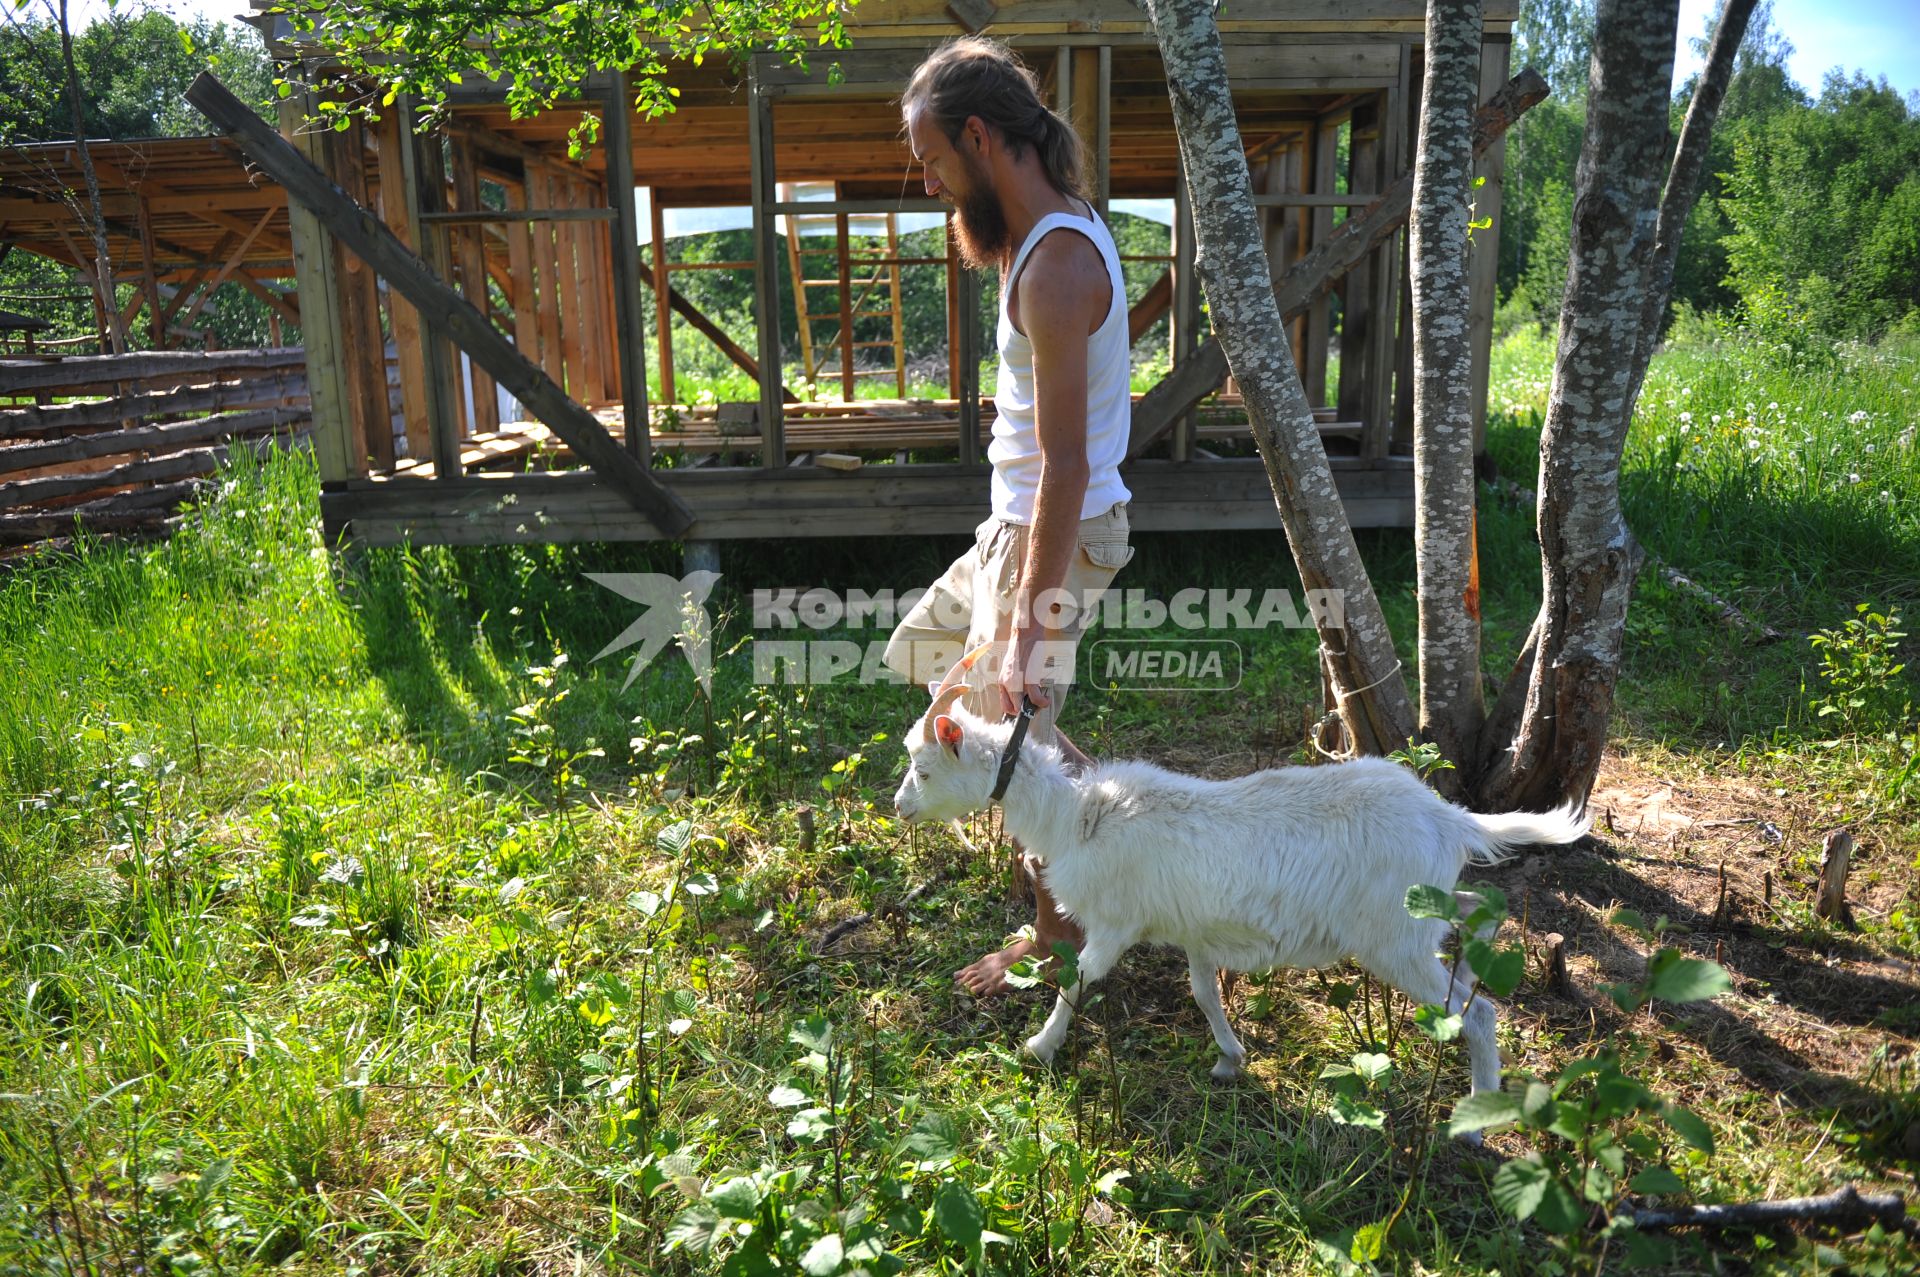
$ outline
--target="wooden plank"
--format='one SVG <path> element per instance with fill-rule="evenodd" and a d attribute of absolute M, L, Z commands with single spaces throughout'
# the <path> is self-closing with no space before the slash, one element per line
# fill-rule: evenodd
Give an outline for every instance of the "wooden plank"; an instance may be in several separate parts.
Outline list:
<path fill-rule="evenodd" d="M 664 211 L 660 202 L 660 188 L 652 185 L 649 189 L 651 270 L 655 301 L 655 319 L 661 392 L 664 403 L 676 403 L 676 393 L 670 303 L 669 267 L 670 263 L 664 228 Z"/>
<path fill-rule="evenodd" d="M 1177 370 L 1191 359 L 1200 342 L 1202 322 L 1200 308 L 1202 285 L 1197 268 L 1197 249 L 1190 193 L 1181 166 L 1176 173 L 1175 218 L 1172 233 L 1175 261 L 1171 269 L 1173 281 L 1172 317 L 1170 323 L 1170 371 Z M 1190 408 L 1170 414 L 1173 437 L 1170 447 L 1171 460 L 1181 462 L 1190 459 L 1195 439 L 1196 420 Z M 1130 441 L 1130 455 L 1143 450 L 1148 444 Z"/>
<path fill-rule="evenodd" d="M 711 340 L 724 355 L 757 383 L 761 381 L 759 364 L 722 329 L 697 308 L 676 289 L 669 287 L 668 292 L 669 303 L 673 311 L 683 316 L 698 331 Z M 782 384 L 780 391 L 782 403 L 798 403 L 798 396 Z"/>
<path fill-rule="evenodd" d="M 374 468 L 390 468 L 396 457 L 385 370 L 384 343 L 379 322 L 377 278 L 366 262 L 342 243 L 336 233 L 335 251 L 338 306 L 339 357 L 345 374 L 354 426 L 353 442 Z M 345 131 L 325 130 L 327 146 L 324 152 L 335 180 L 348 200 L 364 208 L 367 198 L 363 126 L 357 123 Z"/>
<path fill-rule="evenodd" d="M 425 457 L 431 445 L 421 318 L 414 305 L 394 289 L 387 289 L 389 328 L 395 345 L 401 393 L 401 412 L 408 457 Z M 420 246 L 409 182 L 412 167 L 400 161 L 403 152 L 412 142 L 402 129 L 399 111 L 389 111 L 377 124 L 382 170 L 379 212 L 399 241 L 419 254 Z"/>
<path fill-rule="evenodd" d="M 1355 268 L 1406 221 L 1411 205 L 1412 175 L 1405 172 L 1360 214 L 1350 218 L 1288 271 L 1275 293 L 1283 323 L 1298 315 L 1343 276 L 1347 276 L 1349 312 L 1355 306 Z M 1173 426 L 1175 420 L 1217 387 L 1228 371 L 1216 339 L 1209 339 L 1195 351 L 1188 368 L 1177 366 L 1134 404 L 1129 457 L 1136 456 Z M 1483 149 L 1547 94 L 1545 82 L 1528 69 L 1508 83 L 1475 117 L 1475 150 Z M 1348 363 L 1351 339 L 1362 353 L 1372 348 L 1364 333 L 1348 330 L 1342 339 L 1342 382 L 1338 415 L 1343 419 L 1377 420 L 1350 409 L 1349 390 L 1357 394 L 1364 388 L 1350 385 L 1351 371 L 1366 354 L 1354 354 L 1355 364 Z M 1358 124 L 1350 150 L 1358 179 L 1364 181 L 1360 165 L 1369 158 L 1371 140 Z M 1371 315 L 1364 312 L 1343 322 L 1357 328 L 1363 322 L 1371 327 Z M 1369 118 L 1357 107 L 1354 117 L 1371 128 Z M 1384 343 L 1389 360 L 1392 353 L 1390 340 Z"/>
<path fill-rule="evenodd" d="M 224 462 L 232 449 L 249 449 L 261 455 L 278 444 L 288 446 L 306 437 L 305 430 L 206 448 L 197 448 L 81 474 L 47 476 L 0 484 L 0 509 L 11 509 L 102 489 L 176 479 L 188 476 L 215 473 Z"/>
<path fill-rule="evenodd" d="M 560 336 L 567 393 L 577 402 L 588 404 L 599 400 L 598 387 L 589 385 L 586 361 L 586 327 L 588 320 L 585 303 L 587 269 L 582 259 L 582 237 L 576 224 L 558 223 L 553 226 L 558 260 L 555 301 L 560 327 Z M 575 184 L 569 176 L 552 172 L 548 178 L 552 198 L 559 207 L 576 207 Z"/>
<path fill-rule="evenodd" d="M 639 227 L 632 157 L 633 108 L 630 88 L 624 72 L 618 72 L 608 96 L 608 192 L 618 218 L 613 225 L 610 242 L 615 329 L 620 365 L 620 380 L 627 449 L 643 467 L 651 464 L 643 303 L 640 291 Z"/>
<path fill-rule="evenodd" d="M 1331 327 L 1331 311 L 1328 294 L 1322 293 L 1314 298 L 1306 313 L 1304 342 L 1305 362 L 1302 368 L 1303 385 L 1310 405 L 1321 405 L 1327 402 L 1327 374 Z M 1317 196 L 1332 196 L 1336 179 L 1339 120 L 1331 116 L 1321 122 L 1311 136 L 1311 192 Z M 1308 237 L 1303 256 L 1328 239 L 1334 230 L 1334 209 L 1322 206 L 1315 208 L 1307 224 Z"/>
<path fill-rule="evenodd" d="M 1129 309 L 1128 316 L 1129 344 L 1137 342 L 1147 330 L 1171 309 L 1173 296 L 1172 271 L 1170 267 L 1157 279 Z"/>
<path fill-rule="evenodd" d="M 225 283 L 238 269 L 252 245 L 276 214 L 277 210 L 266 210 L 228 255 L 226 259 L 177 322 L 181 326 L 188 326 L 210 300 L 217 289 Z"/>
<path fill-rule="evenodd" d="M 72 436 L 65 439 L 0 448 L 0 473 L 10 473 L 73 461 L 179 446 L 310 421 L 310 409 L 302 405 L 221 414 L 194 420 Z"/>
<path fill-rule="evenodd" d="M 835 215 L 837 281 L 838 341 L 843 400 L 852 401 L 856 398 L 856 380 L 854 364 L 854 331 L 849 214 L 841 213 Z M 789 235 L 795 234 L 795 227 L 789 224 Z"/>
<path fill-rule="evenodd" d="M 496 210 L 488 209 L 450 211 L 425 215 L 423 221 L 453 227 L 467 227 L 538 222 L 613 222 L 619 217 L 616 209 L 595 207 L 564 207 L 560 208 L 517 209 Z M 477 176 L 479 166 L 476 159 L 475 170 Z M 459 152 L 456 148 L 456 169 Z"/>
<path fill-rule="evenodd" d="M 777 284 L 779 259 L 776 248 L 776 223 L 770 208 L 775 196 L 772 101 L 765 91 L 772 60 L 756 54 L 751 61 L 749 81 L 748 124 L 753 238 L 755 317 L 757 333 L 762 440 L 761 465 L 774 470 L 785 466 L 782 404 L 784 385 L 779 336 L 780 323 Z"/>
<path fill-rule="evenodd" d="M 309 361 L 309 352 L 300 346 L 212 352 L 184 351 L 12 359 L 0 360 L 0 398 L 52 392 L 85 394 L 120 382 L 146 389 L 177 385 L 185 381 L 267 376 L 298 367 Z"/>
<path fill-rule="evenodd" d="M 540 365 L 551 379 L 563 386 L 566 381 L 566 363 L 562 337 L 560 299 L 565 287 L 561 256 L 563 245 L 558 225 L 541 224 L 533 227 L 533 246 L 540 283 L 537 307 L 541 352 Z M 528 167 L 526 179 L 527 198 L 551 205 L 553 201 L 554 177 L 545 167 Z"/>
<path fill-rule="evenodd" d="M 950 388 L 957 397 L 960 426 L 959 457 L 963 465 L 977 465 L 983 456 L 979 340 L 982 294 L 978 273 L 968 269 L 961 269 L 959 345 L 961 377 L 958 387 Z"/>
<path fill-rule="evenodd" d="M 138 203 L 138 223 L 142 264 L 141 293 L 149 314 L 151 343 L 156 348 L 164 348 L 166 344 L 167 322 L 162 312 L 155 262 L 155 247 L 152 229 L 152 218 L 147 201 L 143 198 Z"/>
<path fill-rule="evenodd" d="M 334 256 L 331 232 L 311 210 L 291 201 L 288 208 L 297 282 L 302 299 L 304 347 L 300 355 L 307 370 L 317 465 L 323 488 L 367 472 L 352 445 L 344 379 L 337 353 L 337 298 L 333 276 Z M 323 154 L 318 133 L 304 127 L 307 113 L 315 107 L 311 95 L 302 89 L 278 103 L 279 124 L 295 154 L 314 163 Z M 4 388 L 7 378 L 0 372 L 0 388 Z"/>
<path fill-rule="evenodd" d="M 481 315 L 430 272 L 424 263 L 407 251 L 379 221 L 347 199 L 209 73 L 202 72 L 188 92 L 189 101 L 234 138 L 261 168 L 288 190 L 289 196 L 313 209 L 336 234 L 427 313 L 439 316 L 454 340 L 554 431 L 666 536 L 677 537 L 691 524 L 692 514 L 614 441 L 601 424 L 528 361 Z"/>
<path fill-rule="evenodd" d="M 440 135 L 418 133 L 414 103 L 404 97 L 399 104 L 403 133 L 413 142 L 400 152 L 406 196 L 412 203 L 421 243 L 420 261 L 430 278 L 450 289 L 453 273 L 450 244 L 445 230 L 431 229 L 419 220 L 419 215 L 444 209 L 448 191 Z M 457 357 L 441 319 L 430 307 L 420 306 L 427 409 L 428 454 L 434 459 L 442 474 L 457 463 L 461 426 L 464 416 Z"/>
<path fill-rule="evenodd" d="M 33 405 L 0 411 L 0 439 L 63 435 L 118 426 L 124 420 L 145 420 L 234 408 L 307 401 L 307 379 L 304 368 L 297 368 L 262 379 L 210 385 L 181 387 L 161 392 L 124 394 L 102 399 L 47 406 Z"/>

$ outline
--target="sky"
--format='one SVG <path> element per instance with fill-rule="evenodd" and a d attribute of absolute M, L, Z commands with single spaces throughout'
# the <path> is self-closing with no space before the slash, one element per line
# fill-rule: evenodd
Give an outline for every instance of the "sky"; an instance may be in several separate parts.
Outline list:
<path fill-rule="evenodd" d="M 1920 93 L 1920 0 L 1773 0 L 1773 23 L 1795 47 L 1788 63 L 1790 75 L 1811 94 L 1817 94 L 1826 72 L 1833 67 L 1864 71 L 1876 79 L 1884 76 L 1902 94 Z M 1678 81 L 1699 68 L 1703 59 L 1692 50 L 1691 39 L 1706 35 L 1716 0 L 1681 0 L 1676 66 Z M 227 19 L 246 10 L 246 0 L 159 0 L 160 6 L 181 17 L 203 14 Z M 77 0 L 76 11 L 105 10 L 105 0 Z"/>

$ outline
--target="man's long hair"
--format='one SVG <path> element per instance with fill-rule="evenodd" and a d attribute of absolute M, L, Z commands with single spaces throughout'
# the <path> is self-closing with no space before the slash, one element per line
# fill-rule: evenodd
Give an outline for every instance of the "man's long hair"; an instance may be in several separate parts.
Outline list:
<path fill-rule="evenodd" d="M 1061 193 L 1087 199 L 1086 178 L 1088 167 L 1084 146 L 1072 127 L 1044 103 L 1036 76 L 1004 45 L 987 37 L 962 37 L 941 47 L 919 66 L 902 97 L 903 115 L 924 108 L 949 140 L 957 140 L 969 117 L 977 117 L 1002 135 L 1016 160 L 1032 146 L 1050 183 Z"/>

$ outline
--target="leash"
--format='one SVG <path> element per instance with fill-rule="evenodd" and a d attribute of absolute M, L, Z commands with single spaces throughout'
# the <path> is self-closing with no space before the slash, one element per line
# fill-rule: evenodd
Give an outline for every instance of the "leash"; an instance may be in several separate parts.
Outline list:
<path fill-rule="evenodd" d="M 1039 708 L 1023 691 L 1022 702 L 1008 746 L 1001 761 L 995 784 L 990 796 L 990 802 L 997 803 L 1002 800 L 1009 785 L 1018 761 L 1020 751 L 1032 721 Z"/>

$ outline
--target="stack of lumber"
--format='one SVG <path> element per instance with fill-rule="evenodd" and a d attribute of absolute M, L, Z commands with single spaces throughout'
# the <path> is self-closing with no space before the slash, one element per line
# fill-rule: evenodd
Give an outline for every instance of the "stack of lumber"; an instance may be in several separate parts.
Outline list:
<path fill-rule="evenodd" d="M 85 530 L 99 533 L 149 533 L 166 531 L 179 508 L 235 449 L 265 450 L 304 441 L 312 429 L 303 351 L 297 348 L 217 352 L 145 352 L 60 358 L 0 359 L 0 552 Z"/>

